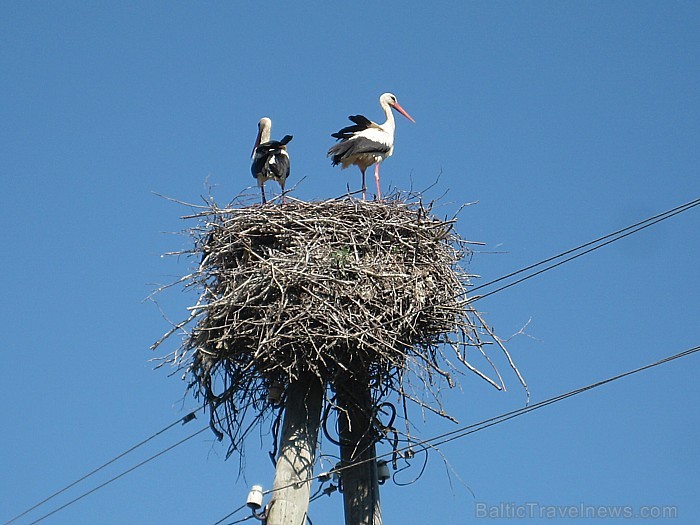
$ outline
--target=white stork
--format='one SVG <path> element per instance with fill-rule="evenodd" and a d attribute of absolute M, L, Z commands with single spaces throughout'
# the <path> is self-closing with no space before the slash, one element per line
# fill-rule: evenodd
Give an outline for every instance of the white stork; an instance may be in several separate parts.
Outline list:
<path fill-rule="evenodd" d="M 286 146 L 292 139 L 292 135 L 286 135 L 279 141 L 270 141 L 272 123 L 268 117 L 262 117 L 258 124 L 258 133 L 252 153 L 252 160 L 251 171 L 261 190 L 262 204 L 267 203 L 263 184 L 268 180 L 273 179 L 280 184 L 282 191 L 282 202 L 285 202 L 284 190 L 286 180 L 290 172 L 290 161 Z"/>
<path fill-rule="evenodd" d="M 355 125 L 346 127 L 331 135 L 340 142 L 329 149 L 327 156 L 331 157 L 333 166 L 340 164 L 342 170 L 351 165 L 357 165 L 362 172 L 362 192 L 363 200 L 366 199 L 365 171 L 370 165 L 375 164 L 375 179 L 377 187 L 377 199 L 381 200 L 379 165 L 384 159 L 392 155 L 394 147 L 395 120 L 391 108 L 395 109 L 412 122 L 416 122 L 398 103 L 394 94 L 385 93 L 380 96 L 379 102 L 386 116 L 386 122 L 381 125 L 374 123 L 362 115 L 352 115 L 348 117 Z"/>

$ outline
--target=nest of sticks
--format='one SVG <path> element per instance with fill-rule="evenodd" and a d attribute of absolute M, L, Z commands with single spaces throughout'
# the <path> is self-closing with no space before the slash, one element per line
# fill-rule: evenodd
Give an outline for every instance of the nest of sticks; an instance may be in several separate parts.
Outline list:
<path fill-rule="evenodd" d="M 455 385 L 455 376 L 469 369 L 500 389 L 504 383 L 494 366 L 495 379 L 490 379 L 469 363 L 470 351 L 486 356 L 483 345 L 496 343 L 508 354 L 466 297 L 471 277 L 460 264 L 474 243 L 462 239 L 454 229 L 456 219 L 438 219 L 419 198 L 407 203 L 396 197 L 378 203 L 349 199 L 307 202 L 288 198 L 287 204 L 220 208 L 212 203 L 186 218 L 200 221 L 192 231 L 195 247 L 190 251 L 200 262 L 196 270 L 179 281 L 197 289 L 199 296 L 187 319 L 173 327 L 154 347 L 176 332 L 189 327 L 181 347 L 163 359 L 183 371 L 191 389 L 202 398 L 210 414 L 211 429 L 221 438 L 226 434 L 231 440 L 230 452 L 239 448 L 246 434 L 276 406 L 276 396 L 269 395 L 272 389 L 283 393 L 296 378 L 312 373 L 328 386 L 326 405 L 332 404 L 333 390 L 339 383 L 355 377 L 370 385 L 377 405 L 394 395 L 405 408 L 407 399 L 448 418 L 439 401 L 439 389 Z"/>

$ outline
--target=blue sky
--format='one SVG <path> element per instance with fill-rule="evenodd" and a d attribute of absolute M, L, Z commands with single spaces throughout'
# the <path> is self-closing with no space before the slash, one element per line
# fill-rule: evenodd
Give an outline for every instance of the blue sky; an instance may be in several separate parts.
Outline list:
<path fill-rule="evenodd" d="M 0 4 L 0 142 L 3 302 L 3 415 L 0 518 L 3 522 L 186 413 L 196 402 L 183 396 L 185 383 L 153 367 L 150 345 L 169 327 L 158 308 L 145 299 L 154 288 L 188 272 L 194 262 L 160 255 L 189 247 L 189 238 L 178 233 L 193 225 L 179 218 L 190 210 L 155 196 L 154 192 L 197 204 L 208 191 L 222 205 L 253 183 L 248 166 L 259 117 L 273 119 L 273 138 L 290 133 L 294 196 L 307 201 L 341 195 L 348 183 L 359 187 L 359 173 L 332 168 L 324 155 L 349 113 L 380 120 L 379 94 L 391 90 L 417 123 L 397 117 L 396 152 L 382 167 L 384 187 L 432 187 L 427 197 L 442 197 L 439 212 L 449 216 L 464 202 L 477 202 L 460 213 L 459 231 L 464 237 L 487 244 L 470 259 L 468 269 L 486 281 L 700 196 L 700 5 L 693 2 L 247 2 L 7 2 Z M 699 356 L 691 356 L 445 445 L 441 450 L 454 472 L 449 479 L 442 457 L 432 454 L 422 479 L 409 486 L 386 485 L 381 489 L 385 523 L 478 523 L 476 504 L 676 506 L 679 518 L 658 523 L 698 523 Z M 700 341 L 698 264 L 700 217 L 698 208 L 478 303 L 500 336 L 508 337 L 530 321 L 526 334 L 507 343 L 536 401 L 591 383 L 697 345 Z M 264 435 L 250 440 L 243 479 L 234 458 L 224 462 L 225 448 L 206 432 L 120 480 L 46 519 L 44 523 L 213 523 L 243 503 L 250 483 L 273 484 Z M 443 399 L 462 425 L 523 406 L 525 395 L 504 361 L 496 359 L 510 389 L 500 394 L 471 374 Z M 149 449 L 15 523 L 27 523 L 194 431 L 201 420 L 161 435 Z M 337 494 L 310 507 L 313 523 L 342 523 L 342 502 Z M 195 296 L 175 290 L 158 298 L 167 317 L 181 319 Z M 422 438 L 454 428 L 429 417 L 416 425 Z M 419 464 L 398 477 L 410 481 Z"/>

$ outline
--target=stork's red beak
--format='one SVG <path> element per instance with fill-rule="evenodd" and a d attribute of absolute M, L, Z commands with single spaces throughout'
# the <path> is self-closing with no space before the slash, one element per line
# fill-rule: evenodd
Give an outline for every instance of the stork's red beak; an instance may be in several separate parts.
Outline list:
<path fill-rule="evenodd" d="M 396 104 L 393 104 L 393 108 L 395 109 L 412 122 L 415 123 L 415 121 L 398 103 L 394 103 Z"/>

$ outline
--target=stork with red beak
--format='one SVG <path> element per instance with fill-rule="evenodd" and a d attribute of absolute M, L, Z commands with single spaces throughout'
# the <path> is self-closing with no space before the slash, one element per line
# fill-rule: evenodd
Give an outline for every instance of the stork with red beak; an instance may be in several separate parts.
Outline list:
<path fill-rule="evenodd" d="M 285 202 L 284 188 L 290 172 L 290 161 L 286 146 L 292 139 L 292 135 L 287 135 L 279 141 L 270 141 L 272 124 L 270 118 L 262 117 L 258 124 L 258 133 L 252 153 L 252 160 L 251 171 L 261 190 L 262 204 L 267 203 L 263 184 L 268 180 L 274 180 L 280 184 L 282 191 L 282 203 Z"/>
<path fill-rule="evenodd" d="M 348 117 L 354 124 L 332 134 L 339 142 L 329 149 L 327 156 L 331 158 L 333 167 L 340 164 L 342 170 L 351 165 L 358 166 L 362 174 L 362 198 L 366 200 L 365 172 L 368 167 L 375 163 L 375 178 L 377 189 L 377 199 L 381 201 L 381 195 L 379 165 L 386 158 L 392 155 L 394 148 L 395 119 L 392 112 L 392 108 L 396 110 L 415 124 L 414 120 L 399 104 L 394 94 L 385 93 L 380 96 L 379 102 L 386 116 L 386 122 L 380 125 L 373 122 L 362 115 L 352 115 Z"/>

